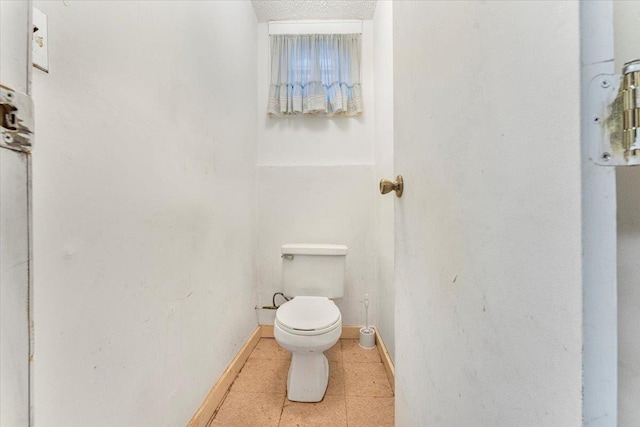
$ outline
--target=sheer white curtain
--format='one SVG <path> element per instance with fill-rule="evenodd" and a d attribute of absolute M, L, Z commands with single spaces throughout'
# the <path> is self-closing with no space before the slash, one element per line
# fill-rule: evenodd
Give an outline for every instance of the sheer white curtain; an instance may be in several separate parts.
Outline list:
<path fill-rule="evenodd" d="M 352 116 L 362 112 L 360 72 L 361 45 L 360 34 L 309 34 L 305 35 L 271 35 L 271 80 L 268 107 L 268 114 L 279 116 L 297 114 L 326 115 L 326 116 L 341 115 Z"/>

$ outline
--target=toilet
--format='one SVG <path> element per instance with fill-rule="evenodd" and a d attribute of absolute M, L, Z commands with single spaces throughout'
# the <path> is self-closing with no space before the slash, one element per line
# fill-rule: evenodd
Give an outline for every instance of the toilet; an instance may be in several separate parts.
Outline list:
<path fill-rule="evenodd" d="M 329 365 L 324 352 L 333 346 L 341 336 L 342 322 L 340 310 L 330 298 L 340 298 L 344 295 L 345 275 L 345 262 L 348 249 L 345 245 L 311 244 L 286 244 L 281 247 L 282 257 L 282 273 L 284 294 L 294 298 L 277 308 L 274 324 L 274 336 L 280 346 L 293 353 L 287 380 L 287 396 L 289 400 L 300 402 L 318 402 L 322 400 L 326 391 L 329 375 Z"/>

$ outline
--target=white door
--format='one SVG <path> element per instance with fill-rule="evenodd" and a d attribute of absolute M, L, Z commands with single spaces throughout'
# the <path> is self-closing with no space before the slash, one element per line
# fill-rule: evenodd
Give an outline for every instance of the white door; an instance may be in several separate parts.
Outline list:
<path fill-rule="evenodd" d="M 16 129 L 26 124 L 18 118 L 24 111 L 18 110 L 18 117 L 12 115 L 10 106 L 21 105 L 26 106 L 27 98 L 22 96 L 29 93 L 30 54 L 30 19 L 31 1 L 0 1 L 0 86 L 0 99 L 3 128 L 0 145 L 0 427 L 27 427 L 30 422 L 30 284 L 30 173 L 31 163 L 27 139 L 20 138 L 28 134 L 24 128 L 15 133 L 4 131 L 8 129 Z"/>
<path fill-rule="evenodd" d="M 395 203 L 396 339 L 396 426 L 434 426 L 581 425 L 582 415 L 582 290 L 580 112 L 580 73 L 579 6 L 570 2 L 474 2 L 399 1 L 394 4 L 394 150 L 395 172 L 404 176 L 404 193 Z"/>

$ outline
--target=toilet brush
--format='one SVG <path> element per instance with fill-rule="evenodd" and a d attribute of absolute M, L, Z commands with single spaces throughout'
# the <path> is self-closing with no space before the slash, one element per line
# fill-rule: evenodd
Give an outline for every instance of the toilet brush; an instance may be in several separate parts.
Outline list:
<path fill-rule="evenodd" d="M 365 331 L 367 332 L 371 330 L 371 329 L 369 326 L 369 320 L 368 313 L 369 303 L 368 294 L 365 294 L 364 304 L 365 308 Z"/>
<path fill-rule="evenodd" d="M 360 329 L 360 337 L 359 344 L 361 348 L 367 349 L 371 349 L 375 347 L 375 333 L 374 329 L 369 326 L 369 319 L 368 315 L 369 301 L 368 294 L 365 294 L 365 297 L 363 301 L 365 308 L 365 327 Z"/>

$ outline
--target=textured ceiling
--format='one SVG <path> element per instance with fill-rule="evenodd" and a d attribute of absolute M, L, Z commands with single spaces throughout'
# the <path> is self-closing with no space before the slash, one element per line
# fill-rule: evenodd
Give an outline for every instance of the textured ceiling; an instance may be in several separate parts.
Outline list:
<path fill-rule="evenodd" d="M 349 19 L 372 20 L 375 10 L 376 0 L 251 0 L 259 22 L 282 20 L 336 19 Z"/>

